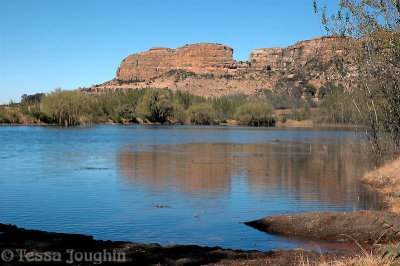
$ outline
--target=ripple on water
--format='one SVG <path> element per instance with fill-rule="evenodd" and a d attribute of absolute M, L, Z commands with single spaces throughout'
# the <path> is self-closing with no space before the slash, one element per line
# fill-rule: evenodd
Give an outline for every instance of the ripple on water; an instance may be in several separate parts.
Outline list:
<path fill-rule="evenodd" d="M 60 232 L 89 234 L 98 239 L 123 240 L 145 243 L 176 244 L 192 244 L 240 249 L 254 249 L 265 250 L 277 248 L 307 247 L 307 243 L 266 234 L 245 226 L 243 222 L 271 215 L 317 211 L 345 211 L 375 206 L 359 185 L 357 179 L 364 171 L 372 166 L 368 158 L 349 149 L 348 143 L 355 143 L 361 139 L 360 135 L 343 131 L 322 131 L 286 129 L 223 128 L 215 127 L 113 126 L 92 126 L 71 128 L 31 127 L 0 127 L 2 146 L 0 153 L 0 204 L 1 222 L 16 224 L 21 227 Z"/>

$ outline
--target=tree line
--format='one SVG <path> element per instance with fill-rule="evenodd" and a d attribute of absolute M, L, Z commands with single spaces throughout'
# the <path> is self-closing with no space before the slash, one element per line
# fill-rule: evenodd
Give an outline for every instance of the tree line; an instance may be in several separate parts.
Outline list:
<path fill-rule="evenodd" d="M 153 123 L 211 125 L 225 123 L 230 120 L 236 120 L 239 124 L 251 126 L 273 126 L 277 120 L 283 122 L 289 119 L 300 120 L 313 119 L 319 122 L 352 123 L 351 113 L 343 103 L 343 108 L 337 108 L 335 99 L 341 98 L 340 87 L 332 83 L 326 83 L 318 89 L 306 87 L 302 92 L 281 89 L 272 91 L 268 89 L 260 90 L 258 94 L 251 96 L 239 93 L 217 97 L 205 97 L 194 95 L 188 92 L 151 88 L 126 90 L 93 95 L 82 92 L 57 89 L 47 94 L 23 95 L 20 102 L 0 106 L 0 123 L 41 123 L 57 125 L 66 125 L 70 126 L 82 124 L 117 123 Z M 274 115 L 274 109 L 292 109 L 291 113 L 283 115 Z M 311 115 L 310 108 L 320 107 L 320 111 L 315 115 Z"/>
<path fill-rule="evenodd" d="M 168 89 L 153 89 L 147 88 L 113 92 L 95 95 L 91 95 L 77 91 L 66 91 L 58 89 L 48 94 L 38 94 L 34 96 L 22 95 L 20 103 L 12 103 L 0 106 L 0 123 L 32 123 L 39 122 L 47 124 L 74 126 L 79 124 L 118 123 L 134 123 L 143 122 L 147 123 L 211 125 L 222 123 L 234 118 L 245 125 L 270 126 L 274 124 L 273 109 L 272 105 L 267 102 L 260 103 L 261 99 L 249 99 L 245 94 L 239 94 L 214 98 L 207 98 L 180 91 L 174 92 Z M 249 108 L 254 111 L 249 113 Z"/>

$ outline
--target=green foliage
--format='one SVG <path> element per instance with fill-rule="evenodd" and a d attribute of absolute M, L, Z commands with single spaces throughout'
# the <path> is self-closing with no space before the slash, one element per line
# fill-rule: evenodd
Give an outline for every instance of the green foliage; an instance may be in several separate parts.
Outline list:
<path fill-rule="evenodd" d="M 354 123 L 356 122 L 356 117 L 354 116 L 355 110 L 353 103 L 350 97 L 349 97 L 342 84 L 336 85 L 331 82 L 326 82 L 319 90 L 318 97 L 321 101 L 320 108 L 321 108 L 320 115 L 325 116 L 325 122 L 345 124 Z"/>
<path fill-rule="evenodd" d="M 233 119 L 233 115 L 236 111 L 238 107 L 242 105 L 248 101 L 246 95 L 237 93 L 239 94 L 227 95 L 229 96 L 214 97 L 211 101 L 213 108 L 215 111 L 217 119 L 225 121 L 228 120 Z"/>
<path fill-rule="evenodd" d="M 264 96 L 268 102 L 269 102 L 273 105 L 275 109 L 286 109 L 299 108 L 303 107 L 305 103 L 304 99 L 301 98 L 302 93 L 302 89 L 300 89 L 300 95 L 296 95 L 293 90 L 276 89 L 274 90 L 265 89 L 263 92 Z"/>
<path fill-rule="evenodd" d="M 174 124 L 185 124 L 186 122 L 186 117 L 187 117 L 185 108 L 178 102 L 180 101 L 175 100 L 173 104 L 172 116 L 171 119 Z"/>
<path fill-rule="evenodd" d="M 201 103 L 193 106 L 190 106 L 187 111 L 189 121 L 197 125 L 207 125 L 212 124 L 214 123 L 215 113 L 211 104 L 207 103 Z"/>
<path fill-rule="evenodd" d="M 266 102 L 248 102 L 238 108 L 234 115 L 235 119 L 247 125 L 252 126 L 271 126 L 275 124 L 275 121 L 273 117 L 273 109 L 272 105 Z"/>
<path fill-rule="evenodd" d="M 300 98 L 303 96 L 303 87 L 294 87 L 292 90 L 292 92 L 294 96 L 295 97 L 299 99 Z"/>
<path fill-rule="evenodd" d="M 122 119 L 122 118 L 127 120 L 130 122 L 137 122 L 135 114 L 135 107 L 134 109 L 133 105 L 127 104 L 123 104 L 123 105 L 118 108 L 117 107 L 118 112 L 117 117 L 118 122 L 121 123 Z"/>
<path fill-rule="evenodd" d="M 136 108 L 138 102 L 145 92 L 145 90 L 127 90 L 125 91 L 120 91 L 111 93 L 107 93 L 96 96 L 95 95 L 97 108 L 96 113 L 96 117 L 103 121 L 109 119 L 115 122 L 126 120 L 131 122 L 135 122 L 137 117 Z"/>
<path fill-rule="evenodd" d="M 334 62 L 341 75 L 346 87 L 346 93 L 345 97 L 351 99 L 354 106 L 357 117 L 356 121 L 361 125 L 366 127 L 368 136 L 376 153 L 381 154 L 385 142 L 390 138 L 394 150 L 400 149 L 400 58 L 400 8 L 398 0 L 339 0 L 339 9 L 337 13 L 329 16 L 326 7 L 318 9 L 316 0 L 314 0 L 314 8 L 316 13 L 321 16 L 321 20 L 327 32 L 341 38 L 346 47 L 343 55 Z M 349 36 L 358 39 L 356 41 L 344 36 Z"/>
<path fill-rule="evenodd" d="M 382 256 L 383 258 L 387 258 L 391 261 L 394 261 L 399 259 L 400 257 L 400 243 L 396 243 L 398 244 L 393 244 L 389 245 L 384 248 L 384 252 Z M 398 264 L 392 264 L 395 265 L 400 265 Z"/>
<path fill-rule="evenodd" d="M 76 125 L 91 120 L 88 114 L 92 114 L 93 112 L 92 108 L 94 107 L 95 99 L 86 94 L 75 91 L 63 91 L 60 89 L 58 89 L 53 92 L 47 95 L 42 100 L 42 108 L 43 112 L 46 116 L 51 118 L 52 123 L 60 125 Z"/>
<path fill-rule="evenodd" d="M 139 114 L 150 121 L 153 122 L 165 123 L 172 116 L 173 112 L 173 96 L 172 92 L 168 90 L 158 89 L 148 89 L 142 97 L 136 109 Z"/>
<path fill-rule="evenodd" d="M 305 94 L 311 96 L 311 97 L 315 97 L 316 93 L 317 93 L 317 89 L 314 85 L 308 84 L 307 86 L 306 84 Z"/>
<path fill-rule="evenodd" d="M 307 119 L 314 118 L 315 111 L 311 112 L 311 107 L 315 107 L 315 103 L 311 95 L 305 91 L 305 96 L 299 97 L 295 95 L 292 90 L 264 90 L 257 96 L 250 96 L 243 94 L 235 94 L 209 98 L 194 95 L 188 92 L 179 91 L 173 92 L 167 89 L 148 89 L 121 90 L 100 94 L 91 95 L 76 91 L 64 91 L 58 89 L 49 94 L 40 96 L 40 100 L 27 100 L 30 96 L 24 95 L 19 104 L 14 103 L 0 107 L 0 123 L 22 123 L 26 122 L 35 123 L 39 121 L 48 124 L 67 125 L 74 125 L 92 123 L 107 123 L 111 122 L 123 124 L 128 123 L 138 123 L 139 118 L 145 121 L 161 123 L 184 124 L 189 123 L 201 125 L 220 123 L 235 119 L 246 125 L 253 126 L 269 126 L 275 123 L 273 105 L 278 109 L 292 109 L 291 114 L 280 116 L 280 120 L 285 123 L 288 118 L 301 121 Z M 343 98 L 343 86 L 338 87 L 331 83 L 327 83 L 323 87 L 330 88 L 325 90 L 323 99 L 320 99 L 320 114 L 325 122 L 342 123 L 352 122 L 350 115 L 354 113 L 352 109 L 346 109 L 349 103 L 344 101 L 338 104 L 339 99 Z M 315 90 L 311 87 L 311 92 Z M 39 99 L 34 97 L 29 99 Z"/>
<path fill-rule="evenodd" d="M 10 123 L 19 124 L 23 122 L 22 115 L 19 111 L 19 107 L 14 104 L 9 104 L 11 105 L 4 105 L 0 106 L 0 123 Z"/>
<path fill-rule="evenodd" d="M 5 105 L 1 105 L 0 108 L 0 123 L 11 123 L 11 122 L 8 112 L 7 107 Z"/>
<path fill-rule="evenodd" d="M 21 103 L 25 103 L 29 104 L 40 103 L 42 98 L 46 96 L 45 95 L 44 93 L 37 93 L 33 95 L 31 95 L 23 94 L 21 97 Z"/>
<path fill-rule="evenodd" d="M 179 104 L 184 108 L 186 109 L 190 106 L 199 103 L 205 102 L 206 99 L 205 98 L 200 96 L 194 95 L 186 91 L 183 91 L 179 90 L 174 93 L 174 97 L 177 102 L 177 104 Z"/>
<path fill-rule="evenodd" d="M 386 259 L 393 263 L 399 260 L 400 256 L 400 243 L 396 243 L 394 239 L 396 236 L 397 238 L 400 233 L 399 229 L 395 227 L 394 223 L 386 216 L 383 218 L 374 216 L 375 218 L 375 222 L 377 225 L 377 230 L 381 229 L 384 230 L 384 234 L 382 237 L 385 235 L 386 236 L 388 241 L 393 241 L 393 243 L 388 245 L 384 246 L 383 251 L 382 258 Z M 397 264 L 391 264 L 394 265 L 399 265 Z"/>

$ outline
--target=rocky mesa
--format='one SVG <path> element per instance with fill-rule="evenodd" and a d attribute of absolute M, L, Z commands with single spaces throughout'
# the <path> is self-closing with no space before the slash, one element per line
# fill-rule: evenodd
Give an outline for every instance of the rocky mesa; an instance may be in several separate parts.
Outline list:
<path fill-rule="evenodd" d="M 343 50 L 342 40 L 329 36 L 299 42 L 289 47 L 256 49 L 252 51 L 247 61 L 237 61 L 233 59 L 233 48 L 221 44 L 203 43 L 187 45 L 174 49 L 159 47 L 152 48 L 148 51 L 130 55 L 123 60 L 117 70 L 115 79 L 99 85 L 93 85 L 89 88 L 80 89 L 91 93 L 150 87 L 167 88 L 174 90 L 182 90 L 205 96 L 213 96 L 241 92 L 247 94 L 253 94 L 265 89 L 290 89 L 301 84 L 309 83 L 315 85 L 322 84 L 332 76 L 335 72 L 332 67 L 338 59 Z"/>
<path fill-rule="evenodd" d="M 208 74 L 212 73 L 216 75 L 234 74 L 237 67 L 237 63 L 233 58 L 233 49 L 225 45 L 206 43 L 198 43 L 200 44 L 187 45 L 174 49 L 159 47 L 152 48 L 148 51 L 131 55 L 124 59 L 117 71 L 117 79 L 125 82 L 143 80 L 147 80 L 163 74 L 171 70 L 175 70 L 180 69 L 198 74 Z"/>

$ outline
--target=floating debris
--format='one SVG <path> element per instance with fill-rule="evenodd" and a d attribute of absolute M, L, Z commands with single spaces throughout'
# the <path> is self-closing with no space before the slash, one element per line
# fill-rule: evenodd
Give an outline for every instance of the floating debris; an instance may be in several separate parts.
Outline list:
<path fill-rule="evenodd" d="M 106 170 L 110 168 L 105 168 L 91 167 L 81 167 L 81 169 L 88 170 Z"/>
<path fill-rule="evenodd" d="M 156 208 L 170 208 L 170 206 L 158 204 L 159 205 L 155 205 Z"/>

